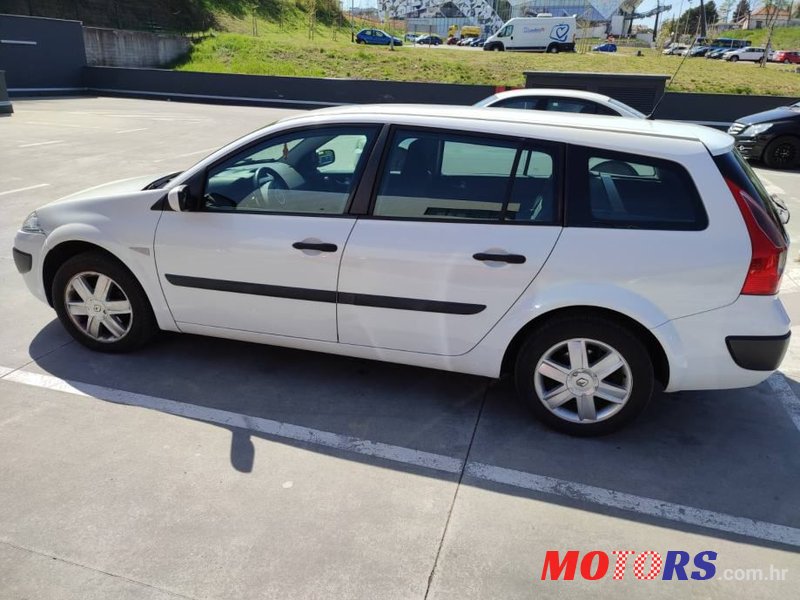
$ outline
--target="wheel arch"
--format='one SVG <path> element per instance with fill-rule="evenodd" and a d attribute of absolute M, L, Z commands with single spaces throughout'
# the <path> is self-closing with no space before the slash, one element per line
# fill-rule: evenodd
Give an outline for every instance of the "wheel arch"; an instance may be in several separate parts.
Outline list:
<path fill-rule="evenodd" d="M 571 306 L 552 310 L 538 316 L 524 325 L 515 335 L 509 343 L 505 351 L 501 365 L 501 373 L 507 373 L 512 372 L 515 359 L 524 341 L 533 330 L 554 319 L 561 318 L 595 316 L 616 322 L 633 332 L 645 345 L 652 361 L 655 378 L 664 388 L 668 385 L 670 374 L 669 360 L 662 345 L 649 329 L 633 318 L 611 309 L 592 306 Z"/>
<path fill-rule="evenodd" d="M 80 240 L 63 241 L 50 249 L 45 256 L 42 265 L 42 278 L 45 292 L 48 304 L 53 307 L 52 290 L 52 285 L 57 271 L 66 261 L 77 255 L 88 252 L 95 252 L 103 255 L 113 260 L 121 265 L 127 270 L 138 280 L 135 275 L 118 257 L 108 250 L 94 243 Z"/>

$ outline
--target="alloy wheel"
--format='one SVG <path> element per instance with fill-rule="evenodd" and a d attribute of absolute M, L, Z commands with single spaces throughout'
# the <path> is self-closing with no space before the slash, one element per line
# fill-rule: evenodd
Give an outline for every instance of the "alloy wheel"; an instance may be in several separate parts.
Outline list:
<path fill-rule="evenodd" d="M 536 366 L 534 374 L 534 388 L 541 402 L 551 413 L 566 421 L 583 424 L 594 423 L 608 419 L 620 411 L 630 398 L 633 384 L 630 366 L 620 353 L 606 343 L 580 337 L 559 342 L 542 355 Z"/>

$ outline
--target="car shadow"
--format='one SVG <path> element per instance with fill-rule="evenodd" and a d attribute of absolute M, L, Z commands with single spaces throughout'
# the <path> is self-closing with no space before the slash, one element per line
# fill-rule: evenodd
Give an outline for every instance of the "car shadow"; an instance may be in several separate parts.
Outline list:
<path fill-rule="evenodd" d="M 124 355 L 96 354 L 75 343 L 47 353 L 29 367 L 71 382 L 75 387 L 102 386 L 198 406 L 279 422 L 541 476 L 799 529 L 800 517 L 796 508 L 800 501 L 800 435 L 768 383 L 745 390 L 658 394 L 642 417 L 626 429 L 604 438 L 578 439 L 553 432 L 534 420 L 526 407 L 516 399 L 509 377 L 498 381 L 466 375 L 199 336 L 163 334 L 157 342 L 136 353 Z M 231 431 L 230 463 L 237 470 L 246 474 L 260 467 L 251 438 L 258 437 L 347 459 L 512 494 L 687 531 L 771 547 L 788 548 L 779 544 L 536 492 L 460 474 L 431 469 L 214 422 Z M 32 356 L 39 336 L 52 336 L 50 324 L 31 342 Z"/>

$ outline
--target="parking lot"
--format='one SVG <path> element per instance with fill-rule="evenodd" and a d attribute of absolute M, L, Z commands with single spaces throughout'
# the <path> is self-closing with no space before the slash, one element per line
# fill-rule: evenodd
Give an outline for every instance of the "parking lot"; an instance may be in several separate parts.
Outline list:
<path fill-rule="evenodd" d="M 781 372 L 754 389 L 657 395 L 643 417 L 621 433 L 598 439 L 572 439 L 542 427 L 516 402 L 511 382 L 215 339 L 167 334 L 141 352 L 119 356 L 92 353 L 68 338 L 51 309 L 32 298 L 15 269 L 10 250 L 13 236 L 27 214 L 44 202 L 108 181 L 150 173 L 156 176 L 185 168 L 224 143 L 295 111 L 108 98 L 15 100 L 15 115 L 0 120 L 0 235 L 5 250 L 0 261 L 0 599 L 335 598 L 359 599 L 578 598 L 789 598 L 800 582 L 800 344 L 798 333 Z M 706 581 L 644 581 L 634 578 L 630 565 L 625 580 L 540 581 L 546 551 L 612 550 L 717 552 L 716 576 Z M 795 216 L 788 226 L 794 242 L 800 241 L 800 174 L 758 169 L 770 191 L 783 197 Z M 794 322 L 800 322 L 800 264 L 795 246 L 781 293 Z"/>

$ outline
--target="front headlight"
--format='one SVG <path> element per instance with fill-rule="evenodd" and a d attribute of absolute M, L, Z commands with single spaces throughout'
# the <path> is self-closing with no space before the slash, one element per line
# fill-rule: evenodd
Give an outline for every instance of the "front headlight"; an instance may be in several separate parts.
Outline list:
<path fill-rule="evenodd" d="M 26 218 L 22 225 L 21 230 L 27 233 L 45 233 L 41 227 L 39 221 L 36 211 L 34 211 Z"/>
<path fill-rule="evenodd" d="M 772 127 L 773 123 L 763 123 L 749 126 L 742 134 L 749 136 L 755 136 L 765 132 Z"/>

